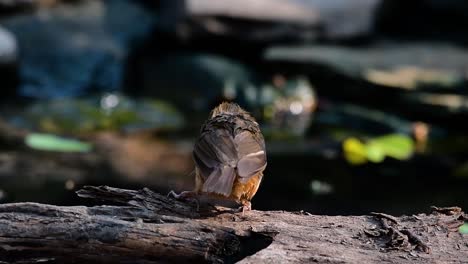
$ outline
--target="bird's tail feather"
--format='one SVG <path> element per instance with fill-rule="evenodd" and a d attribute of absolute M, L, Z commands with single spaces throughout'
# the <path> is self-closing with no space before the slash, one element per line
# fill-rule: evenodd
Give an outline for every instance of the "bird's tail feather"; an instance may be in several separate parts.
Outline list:
<path fill-rule="evenodd" d="M 203 186 L 203 192 L 212 193 L 223 195 L 227 197 L 231 194 L 234 182 L 236 175 L 233 167 L 227 166 L 223 166 L 223 167 L 215 169 L 210 175 L 205 182 Z"/>

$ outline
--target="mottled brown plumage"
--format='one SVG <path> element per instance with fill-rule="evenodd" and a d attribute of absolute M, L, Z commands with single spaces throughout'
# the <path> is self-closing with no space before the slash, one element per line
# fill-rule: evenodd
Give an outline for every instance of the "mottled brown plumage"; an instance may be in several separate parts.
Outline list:
<path fill-rule="evenodd" d="M 182 196 L 190 196 L 202 194 L 206 194 L 233 200 L 243 205 L 243 209 L 250 209 L 250 201 L 257 191 L 263 175 L 263 172 L 267 164 L 264 140 L 259 127 L 252 116 L 237 105 L 233 103 L 222 103 L 211 112 L 210 117 L 202 127 L 200 136 L 196 142 L 194 147 L 193 156 L 196 166 L 196 187 L 194 191 L 183 193 L 177 196 L 172 193 L 175 197 Z"/>

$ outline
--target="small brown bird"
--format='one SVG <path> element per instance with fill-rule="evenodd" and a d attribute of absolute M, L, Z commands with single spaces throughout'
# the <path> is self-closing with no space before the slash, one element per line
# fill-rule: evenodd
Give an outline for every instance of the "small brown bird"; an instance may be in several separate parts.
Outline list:
<path fill-rule="evenodd" d="M 169 193 L 176 198 L 183 198 L 196 197 L 200 195 L 207 195 L 234 201 L 242 205 L 242 211 L 251 209 L 251 200 L 257 191 L 263 176 L 263 172 L 267 166 L 265 143 L 258 124 L 251 115 L 236 104 L 224 102 L 211 111 L 210 117 L 202 127 L 200 136 L 194 146 L 193 155 L 196 166 L 195 170 L 196 186 L 194 191 L 186 191 L 179 194 L 173 192 Z"/>

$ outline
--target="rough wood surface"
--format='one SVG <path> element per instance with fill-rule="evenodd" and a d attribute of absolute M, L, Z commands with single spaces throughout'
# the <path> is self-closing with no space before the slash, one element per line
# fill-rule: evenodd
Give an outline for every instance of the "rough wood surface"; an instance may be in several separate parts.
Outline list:
<path fill-rule="evenodd" d="M 118 263 L 204 262 L 221 263 L 286 263 L 290 262 L 349 263 L 462 263 L 468 261 L 468 236 L 458 233 L 458 228 L 465 220 L 466 215 L 458 209 L 433 208 L 432 214 L 395 217 L 380 213 L 374 213 L 369 216 L 320 216 L 302 212 L 266 211 L 251 211 L 243 213 L 235 213 L 230 210 L 201 204 L 198 211 L 196 203 L 178 201 L 145 189 L 137 191 L 103 187 L 87 187 L 77 192 L 79 196 L 108 204 L 90 207 L 81 206 L 65 207 L 33 203 L 0 204 L 0 263 L 20 262 L 81 263 L 99 262 Z"/>

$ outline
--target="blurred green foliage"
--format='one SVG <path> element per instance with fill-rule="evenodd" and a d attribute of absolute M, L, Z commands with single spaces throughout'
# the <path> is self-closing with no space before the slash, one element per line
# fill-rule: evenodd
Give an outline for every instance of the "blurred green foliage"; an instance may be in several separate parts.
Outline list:
<path fill-rule="evenodd" d="M 343 150 L 345 159 L 352 165 L 358 165 L 366 163 L 368 161 L 375 163 L 379 163 L 383 161 L 385 157 L 389 157 L 400 160 L 406 160 L 414 153 L 414 142 L 409 136 L 397 134 L 390 134 L 371 139 L 363 142 L 356 138 L 351 137 L 343 141 Z"/>
<path fill-rule="evenodd" d="M 32 133 L 27 135 L 25 139 L 25 144 L 29 147 L 33 149 L 47 151 L 70 152 L 88 152 L 92 149 L 92 145 L 88 143 L 83 142 L 73 139 L 69 139 L 50 134 Z"/>
<path fill-rule="evenodd" d="M 459 227 L 459 232 L 462 234 L 468 234 L 468 223 L 464 223 L 463 225 Z"/>
<path fill-rule="evenodd" d="M 172 129 L 181 127 L 184 121 L 183 117 L 175 108 L 168 104 L 159 100 L 145 99 L 133 99 L 116 94 L 105 94 L 101 96 L 72 99 L 64 99 L 38 102 L 26 108 L 24 112 L 15 117 L 15 124 L 28 129 L 37 130 L 48 133 L 65 134 L 79 134 L 107 130 L 134 130 L 150 128 L 167 128 Z"/>

